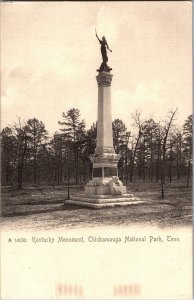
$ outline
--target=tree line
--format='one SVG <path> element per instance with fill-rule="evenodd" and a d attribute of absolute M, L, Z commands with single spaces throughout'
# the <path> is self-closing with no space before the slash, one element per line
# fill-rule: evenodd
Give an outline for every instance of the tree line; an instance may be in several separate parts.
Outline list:
<path fill-rule="evenodd" d="M 35 118 L 30 119 L 24 123 L 19 119 L 11 125 L 2 129 L 1 134 L 1 177 L 3 185 L 13 185 L 17 184 L 20 190 L 24 184 L 32 183 L 38 186 L 43 183 L 55 186 L 69 182 L 77 184 L 82 184 L 92 177 L 92 164 L 89 158 L 95 151 L 97 130 L 95 122 L 87 131 L 85 123 L 78 109 L 73 108 L 62 114 L 62 120 L 58 122 L 60 130 L 50 137 L 43 122 Z M 192 154 L 192 115 L 188 116 L 182 127 L 175 126 L 175 122 L 177 109 L 168 113 L 165 121 L 157 122 L 152 118 L 147 119 L 143 119 L 140 113 L 136 112 L 131 117 L 132 122 L 131 131 L 128 131 L 126 126 L 122 120 L 116 119 L 112 122 L 113 136 L 113 141 L 115 152 L 120 154 L 121 157 L 118 166 L 119 177 L 126 184 L 137 180 L 148 181 L 155 181 L 161 183 L 162 191 L 166 181 L 170 182 L 184 178 L 186 184 L 188 187 L 191 178 Z"/>

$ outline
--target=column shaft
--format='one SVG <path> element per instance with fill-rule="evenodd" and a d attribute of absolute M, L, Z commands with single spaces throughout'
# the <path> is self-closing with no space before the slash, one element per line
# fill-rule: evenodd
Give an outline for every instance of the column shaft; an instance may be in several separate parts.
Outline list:
<path fill-rule="evenodd" d="M 97 145 L 95 153 L 97 154 L 102 153 L 108 152 L 112 152 L 114 151 L 113 146 L 112 125 L 111 103 L 111 90 L 110 86 L 99 86 L 98 89 L 98 111 L 97 132 Z"/>

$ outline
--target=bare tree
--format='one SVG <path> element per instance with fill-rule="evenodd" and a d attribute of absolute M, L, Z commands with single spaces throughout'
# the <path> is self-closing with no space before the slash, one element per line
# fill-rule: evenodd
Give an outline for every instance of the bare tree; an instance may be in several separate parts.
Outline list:
<path fill-rule="evenodd" d="M 187 187 L 189 187 L 190 176 L 191 170 L 192 150 L 192 115 L 190 115 L 185 122 L 183 128 L 183 134 L 184 138 L 183 142 L 184 148 L 184 153 L 186 157 L 187 163 Z"/>
<path fill-rule="evenodd" d="M 22 189 L 23 178 L 24 162 L 26 158 L 28 145 L 29 139 L 28 133 L 27 131 L 27 127 L 26 123 L 23 124 L 23 126 L 19 117 L 17 123 L 15 122 L 12 127 L 15 134 L 17 143 L 18 163 L 18 189 Z"/>
<path fill-rule="evenodd" d="M 163 132 L 162 147 L 161 167 L 161 196 L 163 200 L 164 198 L 164 191 L 165 175 L 166 157 L 167 146 L 167 142 L 170 130 L 172 125 L 175 118 L 176 112 L 177 114 L 177 109 L 173 111 L 171 111 L 169 112 L 168 119 L 166 122 L 165 120 L 165 124 L 163 128 Z"/>
<path fill-rule="evenodd" d="M 143 128 L 145 121 L 143 120 L 141 120 L 141 116 L 139 112 L 136 111 L 135 114 L 132 114 L 132 118 L 134 122 L 133 125 L 136 129 L 137 127 L 137 135 L 132 142 L 132 147 L 130 163 L 130 182 L 134 181 L 133 180 L 133 178 L 134 172 L 135 162 L 137 151 L 140 141 L 141 138 L 143 133 Z"/>

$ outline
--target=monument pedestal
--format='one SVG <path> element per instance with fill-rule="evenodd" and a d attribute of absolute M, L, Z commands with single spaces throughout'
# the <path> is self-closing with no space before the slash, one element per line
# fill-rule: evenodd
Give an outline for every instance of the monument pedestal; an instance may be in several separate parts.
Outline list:
<path fill-rule="evenodd" d="M 97 149 L 95 153 L 95 154 L 90 156 L 90 158 L 93 164 L 93 176 L 92 180 L 89 181 L 85 187 L 85 193 L 89 195 L 111 195 L 122 194 L 126 193 L 126 188 L 118 178 L 118 174 L 117 165 L 121 155 L 115 154 L 113 146 L 104 153 L 97 153 Z"/>
<path fill-rule="evenodd" d="M 66 203 L 95 209 L 107 208 L 111 208 L 117 206 L 124 206 L 142 204 L 144 203 L 144 201 L 140 201 L 139 198 L 135 198 L 132 194 L 114 195 L 86 195 L 84 192 L 83 194 L 79 194 L 72 196 L 71 195 L 71 200 L 67 200 Z"/>
<path fill-rule="evenodd" d="M 117 205 L 122 206 L 136 204 L 142 202 L 135 198 L 130 194 L 126 194 L 126 186 L 119 180 L 117 167 L 120 155 L 115 153 L 113 145 L 112 124 L 111 101 L 111 83 L 113 75 L 108 72 L 103 71 L 96 77 L 98 85 L 98 110 L 97 133 L 97 145 L 95 150 L 95 154 L 91 155 L 90 158 L 93 164 L 93 174 L 92 179 L 86 185 L 84 194 L 75 195 L 71 197 L 71 200 L 66 201 L 66 203 L 83 206 L 94 208 L 112 207 Z"/>

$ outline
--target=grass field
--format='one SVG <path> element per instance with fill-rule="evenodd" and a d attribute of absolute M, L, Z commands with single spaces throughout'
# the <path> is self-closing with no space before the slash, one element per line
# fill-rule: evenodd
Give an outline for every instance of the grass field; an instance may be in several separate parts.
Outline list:
<path fill-rule="evenodd" d="M 67 197 L 67 187 L 63 186 L 59 186 L 54 189 L 51 187 L 45 186 L 39 187 L 27 186 L 20 191 L 13 187 L 7 186 L 2 188 L 2 203 L 1 207 L 2 219 L 1 225 L 3 230 L 11 230 L 18 229 L 33 230 L 69 228 L 91 227 L 98 226 L 127 226 L 133 224 L 150 225 L 162 227 L 173 226 L 188 226 L 192 224 L 192 191 L 191 187 L 187 188 L 184 182 L 178 182 L 166 183 L 165 188 L 165 199 L 161 199 L 160 190 L 160 185 L 156 183 L 135 182 L 128 185 L 128 191 L 133 193 L 133 194 L 146 202 L 144 204 L 134 205 L 123 207 L 118 207 L 96 210 L 64 204 Z M 82 186 L 71 186 L 70 191 L 70 195 L 84 190 Z"/>

